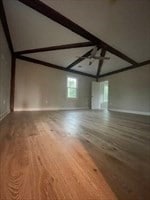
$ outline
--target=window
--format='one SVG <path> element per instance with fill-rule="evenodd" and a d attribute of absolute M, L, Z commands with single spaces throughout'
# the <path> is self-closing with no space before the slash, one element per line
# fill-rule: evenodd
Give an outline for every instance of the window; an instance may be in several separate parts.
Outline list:
<path fill-rule="evenodd" d="M 75 78 L 68 77 L 67 80 L 67 97 L 70 98 L 77 98 L 77 79 Z"/>

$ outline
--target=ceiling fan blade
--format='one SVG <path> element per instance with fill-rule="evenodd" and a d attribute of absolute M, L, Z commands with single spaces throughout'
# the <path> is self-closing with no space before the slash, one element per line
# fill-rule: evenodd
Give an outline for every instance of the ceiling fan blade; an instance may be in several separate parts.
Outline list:
<path fill-rule="evenodd" d="M 95 46 L 92 51 L 90 57 L 92 57 L 93 58 L 96 54 L 98 50 L 98 48 L 99 47 Z"/>

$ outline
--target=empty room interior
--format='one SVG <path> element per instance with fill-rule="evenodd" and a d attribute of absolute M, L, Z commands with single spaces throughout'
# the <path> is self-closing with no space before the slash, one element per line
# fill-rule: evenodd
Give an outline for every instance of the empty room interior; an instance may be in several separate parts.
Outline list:
<path fill-rule="evenodd" d="M 32 0 L 0 0 L 0 200 L 150 200 L 150 0 L 145 0 Z"/>

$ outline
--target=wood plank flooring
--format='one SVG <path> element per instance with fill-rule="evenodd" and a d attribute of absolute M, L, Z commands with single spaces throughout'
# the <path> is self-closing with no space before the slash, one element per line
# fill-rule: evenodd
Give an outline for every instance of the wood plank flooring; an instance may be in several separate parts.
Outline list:
<path fill-rule="evenodd" d="M 0 124 L 0 200 L 118 200 L 150 200 L 150 117 L 117 113 L 113 112 L 91 111 L 82 111 L 64 111 L 42 112 L 21 112 L 9 114 Z"/>

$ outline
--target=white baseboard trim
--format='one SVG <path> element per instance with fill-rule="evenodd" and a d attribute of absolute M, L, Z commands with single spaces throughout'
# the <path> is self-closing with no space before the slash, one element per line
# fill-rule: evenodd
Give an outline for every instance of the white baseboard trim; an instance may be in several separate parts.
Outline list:
<path fill-rule="evenodd" d="M 15 112 L 26 111 L 56 111 L 63 110 L 61 111 L 65 110 L 63 111 L 68 110 L 86 110 L 90 108 L 88 107 L 78 107 L 74 108 L 15 108 L 14 110 Z"/>
<path fill-rule="evenodd" d="M 11 111 L 7 111 L 1 114 L 0 115 L 0 121 L 4 119 L 10 112 Z"/>
<path fill-rule="evenodd" d="M 129 110 L 115 109 L 107 109 L 110 111 L 120 112 L 134 114 L 143 115 L 150 116 L 150 112 L 146 112 L 136 111 Z"/>

